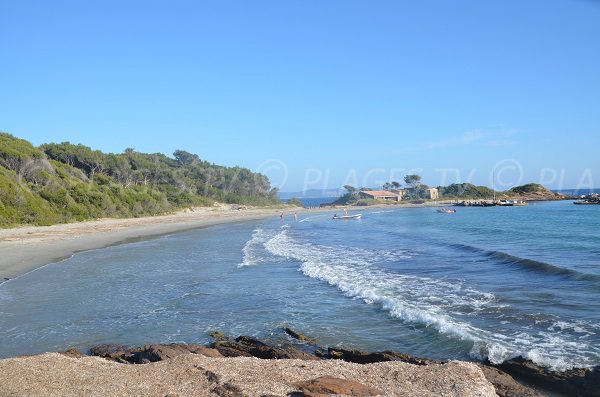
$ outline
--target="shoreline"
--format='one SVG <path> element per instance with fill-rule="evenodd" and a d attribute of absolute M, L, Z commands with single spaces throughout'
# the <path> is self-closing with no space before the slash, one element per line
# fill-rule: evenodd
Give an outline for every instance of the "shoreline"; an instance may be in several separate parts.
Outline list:
<path fill-rule="evenodd" d="M 64 260 L 79 252 L 94 250 L 138 240 L 156 238 L 164 235 L 224 224 L 278 217 L 281 212 L 326 212 L 331 210 L 292 208 L 287 209 L 273 208 L 249 208 L 237 209 L 237 206 L 223 205 L 217 207 L 202 207 L 184 210 L 173 214 L 152 216 L 139 218 L 108 218 L 99 220 L 43 226 L 25 226 L 0 230 L 0 284 L 9 280 L 23 275 L 49 264 Z"/>
<path fill-rule="evenodd" d="M 0 285 L 9 280 L 23 275 L 49 264 L 66 259 L 77 253 L 121 244 L 142 239 L 153 239 L 164 235 L 224 224 L 242 222 L 277 217 L 283 212 L 289 217 L 293 212 L 302 213 L 321 213 L 334 212 L 346 208 L 354 212 L 367 211 L 375 209 L 388 209 L 433 208 L 455 205 L 455 200 L 437 200 L 415 204 L 411 203 L 382 203 L 366 206 L 344 205 L 304 208 L 295 207 L 285 208 L 270 207 L 262 208 L 247 208 L 243 206 L 222 204 L 214 207 L 199 207 L 182 210 L 176 213 L 135 218 L 106 218 L 88 221 L 59 224 L 48 226 L 21 226 L 13 228 L 0 229 Z"/>
<path fill-rule="evenodd" d="M 118 245 L 142 239 L 152 239 L 169 234 L 231 223 L 235 223 L 277 217 L 283 212 L 290 218 L 292 212 L 303 213 L 321 213 L 334 212 L 345 207 L 352 211 L 365 211 L 381 208 L 390 209 L 435 207 L 446 205 L 438 202 L 428 202 L 419 204 L 401 203 L 383 203 L 367 206 L 342 205 L 331 207 L 322 207 L 302 208 L 298 207 L 282 208 L 273 207 L 257 208 L 224 204 L 213 207 L 199 207 L 181 210 L 176 213 L 135 218 L 105 218 L 89 221 L 58 224 L 47 226 L 20 226 L 12 228 L 0 229 L 0 284 L 33 271 L 49 264 L 58 262 L 69 258 L 76 253 Z"/>

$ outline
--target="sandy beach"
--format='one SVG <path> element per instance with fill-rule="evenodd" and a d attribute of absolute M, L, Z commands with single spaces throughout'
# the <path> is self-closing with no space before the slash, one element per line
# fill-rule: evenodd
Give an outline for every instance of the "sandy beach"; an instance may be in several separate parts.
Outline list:
<path fill-rule="evenodd" d="M 0 283 L 28 272 L 47 264 L 69 257 L 77 252 L 101 248 L 111 245 L 137 239 L 150 238 L 176 232 L 228 223 L 232 223 L 280 216 L 282 210 L 289 219 L 293 219 L 293 213 L 321 212 L 336 211 L 334 207 L 303 209 L 305 208 L 254 208 L 235 205 L 221 204 L 214 207 L 200 207 L 184 210 L 171 214 L 136 218 L 102 219 L 91 221 L 44 226 L 27 226 L 5 229 L 0 229 Z M 439 203 L 409 204 L 382 204 L 365 207 L 347 206 L 353 212 L 360 212 L 368 209 L 385 208 L 416 208 L 443 205 Z"/>
<path fill-rule="evenodd" d="M 140 218 L 108 219 L 48 226 L 31 226 L 8 229 L 0 229 L 0 282 L 13 278 L 45 265 L 68 257 L 80 251 L 102 248 L 110 245 L 135 239 L 146 238 L 203 227 L 279 216 L 283 210 L 275 208 L 248 208 L 223 204 L 215 207 L 187 209 L 173 214 Z M 310 211 L 301 209 L 285 210 L 288 216 L 293 216 L 291 211 Z"/>

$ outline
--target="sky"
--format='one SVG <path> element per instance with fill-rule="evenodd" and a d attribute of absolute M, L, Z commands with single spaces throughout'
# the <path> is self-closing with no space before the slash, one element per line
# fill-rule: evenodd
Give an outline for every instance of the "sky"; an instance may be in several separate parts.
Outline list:
<path fill-rule="evenodd" d="M 406 1 L 100 1 L 0 1 L 0 130 L 39 144 L 68 141 L 108 152 L 120 152 L 129 147 L 142 152 L 170 153 L 181 148 L 217 164 L 243 166 L 266 174 L 281 191 L 334 188 L 346 185 L 374 187 L 416 172 L 429 185 L 469 182 L 503 189 L 527 182 L 540 182 L 555 189 L 600 187 L 600 0 Z"/>

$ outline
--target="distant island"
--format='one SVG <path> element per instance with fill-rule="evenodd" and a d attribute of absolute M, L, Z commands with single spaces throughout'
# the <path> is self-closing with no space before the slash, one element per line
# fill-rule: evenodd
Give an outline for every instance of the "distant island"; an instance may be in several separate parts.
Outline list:
<path fill-rule="evenodd" d="M 453 201 L 460 202 L 464 204 L 488 203 L 490 204 L 508 200 L 529 201 L 538 201 L 561 200 L 573 198 L 565 194 L 553 192 L 539 184 L 531 183 L 515 187 L 506 191 L 495 191 L 485 186 L 477 186 L 470 183 L 451 184 L 446 186 L 431 187 L 422 183 L 420 175 L 408 175 L 404 178 L 405 188 L 399 182 L 395 181 L 384 184 L 380 189 L 364 188 L 358 188 L 348 185 L 344 186 L 346 193 L 333 202 L 325 205 L 346 205 L 367 206 L 385 203 L 389 204 L 402 203 L 418 204 Z"/>
<path fill-rule="evenodd" d="M 21 225 L 46 225 L 108 217 L 122 218 L 161 214 L 188 207 L 212 205 L 216 202 L 263 206 L 281 203 L 277 189 L 271 187 L 269 180 L 266 176 L 240 167 L 224 167 L 201 160 L 199 156 L 183 150 L 174 151 L 172 158 L 160 153 L 142 153 L 130 148 L 119 154 L 105 153 L 80 144 L 64 143 L 48 143 L 35 148 L 30 142 L 0 131 L 0 228 Z"/>

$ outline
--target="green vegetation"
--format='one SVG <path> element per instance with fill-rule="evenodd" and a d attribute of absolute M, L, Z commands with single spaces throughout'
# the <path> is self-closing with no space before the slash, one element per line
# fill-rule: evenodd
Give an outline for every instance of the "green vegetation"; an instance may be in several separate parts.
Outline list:
<path fill-rule="evenodd" d="M 301 201 L 301 200 L 295 197 L 289 199 L 287 203 L 289 205 L 302 208 L 305 208 L 304 204 Z"/>
<path fill-rule="evenodd" d="M 406 175 L 404 179 L 405 183 L 412 188 L 414 188 L 418 187 L 421 183 L 421 179 L 422 179 L 420 175 L 413 174 L 411 175 Z"/>
<path fill-rule="evenodd" d="M 400 189 L 401 185 L 400 183 L 396 181 L 391 181 L 393 182 L 387 182 L 382 186 L 383 190 L 389 191 L 390 190 L 395 190 Z"/>
<path fill-rule="evenodd" d="M 453 184 L 446 186 L 438 186 L 439 198 L 443 200 L 492 200 L 494 197 L 494 190 L 484 186 L 478 186 L 468 183 L 463 183 L 459 184 Z M 504 192 L 496 192 L 496 199 L 523 198 L 524 195 L 528 199 L 560 199 L 560 196 L 548 190 L 543 185 L 531 183 L 513 188 Z M 404 194 L 400 203 L 423 204 L 430 198 L 427 190 L 430 187 L 422 183 L 420 175 L 408 175 L 403 179 L 409 188 L 404 189 Z M 352 186 L 345 185 L 346 193 L 331 204 L 334 205 L 351 205 L 366 206 L 376 204 L 392 204 L 396 201 L 372 199 L 360 194 L 362 192 L 373 190 L 374 189 L 362 188 L 358 189 Z M 383 185 L 384 190 L 389 190 L 398 189 L 401 185 L 397 182 L 391 182 Z"/>
<path fill-rule="evenodd" d="M 346 189 L 346 193 L 333 202 L 332 205 L 357 205 L 358 201 L 360 200 L 359 189 L 349 185 L 345 185 L 343 189 Z M 365 205 L 367 204 L 362 204 Z"/>
<path fill-rule="evenodd" d="M 158 153 L 154 154 L 139 153 L 129 147 L 121 154 L 103 153 L 83 145 L 76 145 L 68 142 L 43 144 L 38 149 L 30 143 L 6 133 L 0 133 L 0 227 L 28 224 L 43 225 L 108 217 L 134 217 L 159 214 L 191 206 L 211 205 L 216 202 L 262 205 L 280 204 L 276 189 L 272 188 L 267 177 L 240 167 L 223 167 L 203 161 L 196 155 L 182 150 L 175 151 L 174 159 Z"/>
<path fill-rule="evenodd" d="M 507 192 L 509 195 L 514 194 L 512 195 L 517 194 L 517 195 L 521 194 L 540 193 L 547 193 L 548 191 L 543 185 L 534 183 L 524 185 L 515 187 L 511 189 Z"/>
<path fill-rule="evenodd" d="M 478 186 L 468 183 L 463 183 L 459 184 L 452 184 L 448 186 L 442 186 L 438 187 L 440 198 L 447 199 L 492 199 L 494 196 L 494 191 L 488 187 L 482 186 Z"/>

